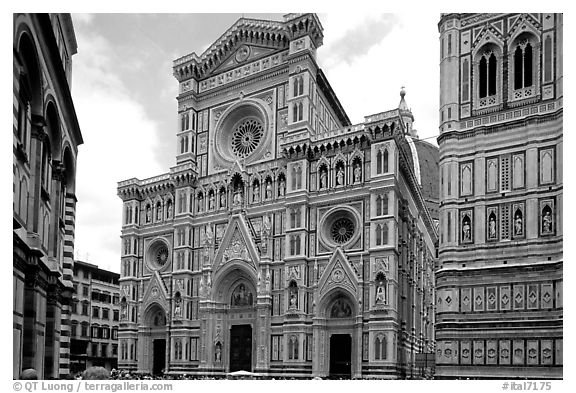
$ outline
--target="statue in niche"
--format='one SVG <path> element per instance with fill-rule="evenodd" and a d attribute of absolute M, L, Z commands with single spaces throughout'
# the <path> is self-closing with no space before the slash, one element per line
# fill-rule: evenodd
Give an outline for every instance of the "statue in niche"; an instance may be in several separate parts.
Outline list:
<path fill-rule="evenodd" d="M 340 166 L 337 170 L 336 179 L 336 185 L 340 185 L 340 186 L 344 184 L 344 173 L 341 167 Z"/>
<path fill-rule="evenodd" d="M 215 198 L 214 193 L 211 193 L 209 197 L 209 210 L 213 210 L 214 208 Z"/>
<path fill-rule="evenodd" d="M 222 208 L 226 207 L 226 193 L 224 192 L 220 192 L 220 207 Z"/>
<path fill-rule="evenodd" d="M 174 315 L 176 317 L 181 317 L 181 300 L 180 296 L 177 296 L 175 300 Z"/>
<path fill-rule="evenodd" d="M 517 236 L 522 236 L 523 232 L 523 222 L 520 213 L 516 213 L 514 221 L 514 234 Z"/>
<path fill-rule="evenodd" d="M 206 291 L 206 296 L 210 296 L 212 285 L 211 276 L 210 271 L 207 276 L 205 291 Z"/>
<path fill-rule="evenodd" d="M 331 309 L 330 317 L 335 318 L 345 318 L 350 317 L 352 313 L 350 305 L 345 301 L 341 299 L 338 299 L 334 304 Z"/>
<path fill-rule="evenodd" d="M 260 188 L 258 183 L 256 181 L 253 186 L 253 202 L 259 202 L 260 200 Z"/>
<path fill-rule="evenodd" d="M 265 197 L 267 200 L 272 199 L 272 184 L 271 180 L 268 179 L 266 182 L 266 186 Z"/>
<path fill-rule="evenodd" d="M 263 217 L 262 226 L 262 236 L 266 238 L 267 238 L 270 236 L 271 232 L 271 226 L 270 221 L 268 215 L 264 215 Z"/>
<path fill-rule="evenodd" d="M 198 212 L 203 212 L 204 206 L 204 199 L 202 194 L 199 194 L 197 201 L 198 201 Z"/>
<path fill-rule="evenodd" d="M 327 171 L 325 167 L 322 167 L 320 171 L 320 188 L 322 189 L 327 188 Z"/>
<path fill-rule="evenodd" d="M 292 292 L 290 295 L 289 309 L 296 309 L 297 307 L 297 296 L 296 292 Z"/>
<path fill-rule="evenodd" d="M 121 318 L 122 320 L 126 320 L 127 318 L 127 305 L 125 301 L 123 301 L 121 307 Z"/>
<path fill-rule="evenodd" d="M 354 183 L 360 183 L 361 181 L 361 170 L 360 165 L 356 164 L 354 168 Z"/>
<path fill-rule="evenodd" d="M 383 284 L 381 284 L 377 286 L 376 295 L 376 303 L 381 304 L 382 304 L 386 302 L 386 298 L 385 289 Z"/>
<path fill-rule="evenodd" d="M 156 220 L 159 221 L 162 219 L 162 206 L 163 205 L 159 204 L 157 206 L 156 216 Z"/>
<path fill-rule="evenodd" d="M 465 241 L 470 241 L 471 239 L 471 232 L 470 219 L 467 217 L 465 217 L 463 221 L 462 232 L 462 240 Z"/>
<path fill-rule="evenodd" d="M 217 342 L 215 346 L 215 361 L 217 362 L 221 362 L 221 358 L 222 346 L 220 342 Z"/>
<path fill-rule="evenodd" d="M 169 200 L 168 204 L 167 213 L 167 218 L 171 218 L 173 214 L 173 206 L 171 202 Z"/>
<path fill-rule="evenodd" d="M 234 205 L 241 205 L 243 200 L 242 192 L 240 188 L 235 188 L 233 199 Z"/>
<path fill-rule="evenodd" d="M 212 224 L 210 223 L 206 226 L 206 230 L 204 236 L 204 243 L 205 247 L 207 247 L 211 246 L 213 242 L 214 234 L 212 228 Z"/>
<path fill-rule="evenodd" d="M 266 274 L 265 283 L 267 293 L 268 292 L 270 291 L 271 287 L 271 279 L 269 269 Z"/>
<path fill-rule="evenodd" d="M 488 230 L 489 238 L 491 239 L 495 239 L 496 237 L 496 221 L 494 217 L 495 216 L 490 216 L 489 221 Z"/>
<path fill-rule="evenodd" d="M 152 215 L 151 210 L 151 209 L 150 205 L 147 205 L 146 210 L 146 221 L 147 223 L 151 222 Z"/>
<path fill-rule="evenodd" d="M 552 218 L 550 210 L 546 209 L 544 210 L 546 210 L 542 218 L 542 232 L 543 234 L 547 234 L 552 232 Z"/>
<path fill-rule="evenodd" d="M 283 196 L 285 195 L 286 185 L 284 178 L 281 178 L 279 183 L 279 187 L 278 192 L 279 192 L 279 196 Z"/>

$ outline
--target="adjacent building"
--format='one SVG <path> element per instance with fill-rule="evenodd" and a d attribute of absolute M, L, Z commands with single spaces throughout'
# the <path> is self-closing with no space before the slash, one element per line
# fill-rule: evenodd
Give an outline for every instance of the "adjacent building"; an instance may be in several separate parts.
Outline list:
<path fill-rule="evenodd" d="M 436 377 L 444 378 L 562 378 L 563 350 L 563 165 L 563 15 L 547 13 L 526 14 L 443 14 L 438 25 L 440 33 L 440 179 L 440 231 L 439 268 L 436 273 L 437 294 L 436 307 Z"/>
<path fill-rule="evenodd" d="M 119 368 L 144 372 L 219 374 L 244 369 L 272 376 L 312 377 L 401 378 L 416 376 L 415 354 L 434 352 L 434 270 L 436 259 L 438 204 L 438 148 L 418 138 L 402 90 L 399 107 L 365 117 L 363 123 L 352 125 L 316 60 L 316 51 L 323 41 L 323 29 L 316 14 L 288 14 L 282 22 L 241 18 L 200 56 L 192 53 L 174 61 L 173 73 L 178 82 L 178 129 L 176 133 L 176 165 L 167 173 L 143 180 L 133 178 L 118 183 L 118 193 L 123 203 L 120 293 Z"/>
<path fill-rule="evenodd" d="M 70 14 L 13 14 L 13 21 L 13 346 L 13 375 L 16 379 L 23 369 L 34 368 L 42 379 L 63 377 L 69 373 L 69 355 L 70 301 L 73 289 L 72 280 L 76 199 L 75 194 L 75 171 L 78 147 L 83 141 L 70 92 L 72 59 L 78 48 Z"/>
<path fill-rule="evenodd" d="M 99 268 L 95 265 L 89 263 L 76 260 L 74 266 L 74 294 L 72 304 L 72 317 L 70 333 L 71 344 L 70 357 L 70 369 L 72 373 L 81 372 L 92 366 L 100 366 L 110 370 L 117 367 L 118 351 L 118 331 L 120 316 L 119 274 Z"/>

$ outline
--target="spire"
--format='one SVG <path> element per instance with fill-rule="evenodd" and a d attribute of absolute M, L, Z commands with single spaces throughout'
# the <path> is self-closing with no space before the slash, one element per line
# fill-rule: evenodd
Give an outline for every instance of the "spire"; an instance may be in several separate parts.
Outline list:
<path fill-rule="evenodd" d="M 410 109 L 408 107 L 404 98 L 406 94 L 404 85 L 401 88 L 400 95 L 401 99 L 398 108 L 403 111 L 410 111 Z"/>
<path fill-rule="evenodd" d="M 416 131 L 413 128 L 414 117 L 405 100 L 405 96 L 406 94 L 404 85 L 401 88 L 400 95 L 401 99 L 398 106 L 399 113 L 403 120 L 406 127 L 405 133 L 411 136 L 418 138 Z"/>

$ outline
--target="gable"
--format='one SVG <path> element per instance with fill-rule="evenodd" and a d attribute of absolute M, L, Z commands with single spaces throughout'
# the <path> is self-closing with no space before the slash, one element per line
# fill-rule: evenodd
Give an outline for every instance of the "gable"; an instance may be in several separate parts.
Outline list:
<path fill-rule="evenodd" d="M 358 294 L 358 274 L 340 247 L 338 247 L 331 256 L 330 260 L 321 277 L 318 285 L 320 289 L 319 293 L 321 297 L 336 287 L 344 288 L 353 294 Z"/>
<path fill-rule="evenodd" d="M 231 218 L 219 246 L 212 265 L 214 273 L 226 264 L 233 261 L 239 261 L 249 265 L 255 270 L 259 260 L 259 255 L 256 246 L 248 228 L 248 224 L 243 216 L 239 214 L 235 214 Z"/>
<path fill-rule="evenodd" d="M 278 51 L 278 48 L 242 44 L 234 51 L 230 53 L 227 57 L 222 60 L 221 64 L 212 70 L 208 75 L 214 75 L 234 68 L 255 60 L 268 56 Z"/>
<path fill-rule="evenodd" d="M 143 305 L 142 310 L 146 310 L 148 306 L 152 303 L 157 303 L 164 307 L 167 312 L 169 309 L 168 298 L 170 297 L 166 285 L 159 274 L 158 271 L 154 271 L 149 281 L 144 294 L 143 299 L 145 299 Z"/>

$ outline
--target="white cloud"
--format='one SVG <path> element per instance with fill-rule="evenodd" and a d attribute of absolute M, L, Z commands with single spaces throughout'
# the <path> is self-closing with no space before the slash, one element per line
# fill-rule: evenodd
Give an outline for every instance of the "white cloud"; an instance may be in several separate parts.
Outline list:
<path fill-rule="evenodd" d="M 74 78 L 72 93 L 84 141 L 79 150 L 76 193 L 78 198 L 76 222 L 76 248 L 78 258 L 85 259 L 88 253 L 89 262 L 96 264 L 103 268 L 118 271 L 120 263 L 120 235 L 122 204 L 116 193 L 117 182 L 133 177 L 143 178 L 162 173 L 160 166 L 153 158 L 157 142 L 157 123 L 150 119 L 141 105 L 131 98 L 129 91 L 115 72 L 116 58 L 111 44 L 101 37 L 93 34 L 79 34 L 77 30 L 78 39 L 82 44 L 82 50 L 74 58 Z"/>
<path fill-rule="evenodd" d="M 353 15 L 353 19 L 347 14 L 329 14 L 322 19 L 326 47 L 321 47 L 318 52 L 318 60 L 353 124 L 362 122 L 365 116 L 396 108 L 400 100 L 399 93 L 402 85 L 406 86 L 406 100 L 415 118 L 415 126 L 421 138 L 429 137 L 437 134 L 438 127 L 437 114 L 439 90 L 438 67 L 438 36 L 429 32 L 436 32 L 436 19 L 424 14 L 399 14 L 394 17 L 377 15 Z M 362 26 L 373 26 L 375 23 L 389 23 L 392 29 L 381 29 L 373 33 L 380 36 L 369 37 L 369 43 L 361 42 L 356 45 L 364 50 L 354 50 L 358 54 L 346 59 L 332 58 L 334 51 L 340 56 L 347 56 L 337 49 L 341 42 L 349 43 L 355 40 L 366 40 L 367 32 Z M 418 31 L 426 31 L 426 34 L 418 34 Z M 435 143 L 434 139 L 428 141 Z"/>

